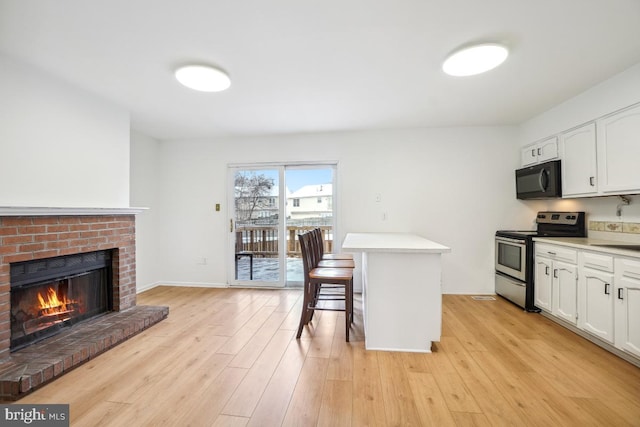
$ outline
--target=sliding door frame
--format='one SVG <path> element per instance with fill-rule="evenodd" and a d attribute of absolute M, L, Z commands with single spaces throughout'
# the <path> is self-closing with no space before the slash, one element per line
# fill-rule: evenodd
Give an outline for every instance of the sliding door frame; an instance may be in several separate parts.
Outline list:
<path fill-rule="evenodd" d="M 227 165 L 227 182 L 228 218 L 227 222 L 228 240 L 227 245 L 228 251 L 227 260 L 228 282 L 231 287 L 253 287 L 282 288 L 287 285 L 287 280 L 286 215 L 287 192 L 286 169 L 319 169 L 324 167 L 332 169 L 332 232 L 335 240 L 337 233 L 338 199 L 337 195 L 338 191 L 337 184 L 338 161 L 298 161 L 296 162 L 268 162 L 246 163 L 231 163 Z M 278 245 L 279 267 L 279 282 L 268 282 L 256 280 L 237 280 L 235 274 L 235 173 L 240 170 L 266 170 L 264 169 L 278 170 L 279 174 L 278 207 L 279 211 L 278 230 Z M 295 282 L 290 282 L 293 286 L 302 285 Z"/>

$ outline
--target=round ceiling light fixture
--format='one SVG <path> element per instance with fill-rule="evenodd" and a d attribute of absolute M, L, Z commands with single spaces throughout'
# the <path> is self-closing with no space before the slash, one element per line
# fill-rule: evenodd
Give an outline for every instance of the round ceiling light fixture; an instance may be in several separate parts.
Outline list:
<path fill-rule="evenodd" d="M 443 71 L 447 74 L 454 76 L 469 76 L 483 73 L 497 67 L 505 61 L 509 53 L 507 48 L 503 45 L 492 43 L 485 43 L 466 47 L 456 51 L 447 57 L 442 66 Z"/>
<path fill-rule="evenodd" d="M 229 76 L 223 71 L 214 67 L 206 65 L 187 65 L 179 68 L 175 71 L 175 77 L 180 83 L 187 87 L 198 91 L 209 92 L 217 92 L 225 90 L 229 88 L 231 84 Z"/>

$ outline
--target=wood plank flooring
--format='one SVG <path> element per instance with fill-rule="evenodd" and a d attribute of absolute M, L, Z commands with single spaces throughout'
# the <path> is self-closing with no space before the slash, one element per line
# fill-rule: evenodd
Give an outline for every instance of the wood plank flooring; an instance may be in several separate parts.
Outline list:
<path fill-rule="evenodd" d="M 477 301 L 468 296 L 445 295 L 443 299 L 443 337 L 430 354 L 364 351 L 360 299 L 355 300 L 356 317 L 350 343 L 344 343 L 344 313 L 327 311 L 316 313 L 312 324 L 299 341 L 295 339 L 301 304 L 301 290 L 222 289 L 159 287 L 138 295 L 138 304 L 171 306 L 169 318 L 22 399 L 19 403 L 70 403 L 71 426 L 474 426 L 640 426 L 640 369 L 537 314 L 526 313 L 500 298 L 494 301 Z"/>

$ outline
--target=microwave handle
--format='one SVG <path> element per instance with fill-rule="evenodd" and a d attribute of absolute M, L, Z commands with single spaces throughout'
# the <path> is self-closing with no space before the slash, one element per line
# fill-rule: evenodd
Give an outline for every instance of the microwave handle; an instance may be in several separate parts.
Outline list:
<path fill-rule="evenodd" d="M 548 171 L 544 168 L 540 170 L 539 177 L 539 182 L 540 190 L 544 192 L 546 192 L 548 188 L 549 182 L 548 175 Z"/>

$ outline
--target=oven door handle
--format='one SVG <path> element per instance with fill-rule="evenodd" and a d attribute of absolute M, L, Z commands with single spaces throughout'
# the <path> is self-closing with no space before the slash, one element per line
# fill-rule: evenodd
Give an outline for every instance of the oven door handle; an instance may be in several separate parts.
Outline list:
<path fill-rule="evenodd" d="M 514 239 L 503 237 L 496 237 L 496 241 L 508 243 L 512 243 L 520 245 L 525 246 L 525 241 L 521 240 Z"/>

